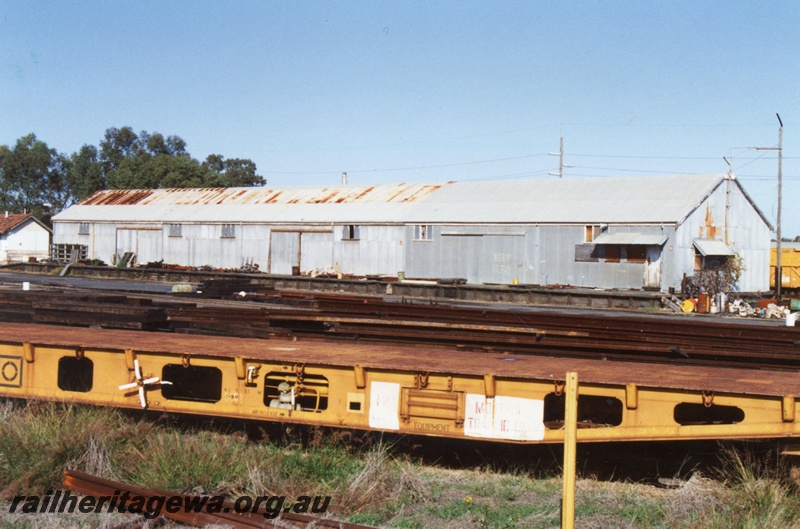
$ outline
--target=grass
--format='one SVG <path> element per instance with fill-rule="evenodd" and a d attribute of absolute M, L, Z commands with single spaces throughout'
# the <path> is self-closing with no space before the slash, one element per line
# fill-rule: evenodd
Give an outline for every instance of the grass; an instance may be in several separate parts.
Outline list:
<path fill-rule="evenodd" d="M 477 455 L 484 463 L 446 464 L 444 459 L 424 462 L 409 446 L 388 443 L 369 435 L 352 439 L 332 431 L 312 430 L 309 437 L 274 428 L 261 441 L 254 441 L 240 424 L 148 418 L 132 413 L 76 405 L 0 400 L 0 529 L 66 527 L 113 527 L 125 519 L 118 515 L 77 515 L 68 516 L 8 514 L 8 501 L 17 494 L 40 495 L 60 487 L 64 467 L 135 485 L 181 492 L 254 496 L 277 495 L 293 499 L 303 495 L 332 497 L 329 514 L 335 518 L 382 527 L 411 529 L 560 528 L 561 480 L 558 469 L 532 470 L 535 465 L 494 460 Z M 800 528 L 800 499 L 793 469 L 772 453 L 721 447 L 721 463 L 711 472 L 683 473 L 667 488 L 617 479 L 600 479 L 587 474 L 578 479 L 576 508 L 577 526 L 585 529 L 602 528 L 715 529 Z"/>

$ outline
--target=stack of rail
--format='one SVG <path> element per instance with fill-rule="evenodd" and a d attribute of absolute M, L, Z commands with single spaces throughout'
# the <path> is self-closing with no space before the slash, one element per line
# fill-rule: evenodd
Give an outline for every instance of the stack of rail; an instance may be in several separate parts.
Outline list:
<path fill-rule="evenodd" d="M 215 300 L 188 301 L 166 297 L 127 296 L 56 290 L 44 292 L 0 291 L 0 321 L 70 325 L 271 339 L 318 339 L 365 343 L 420 344 L 475 351 L 649 361 L 690 364 L 733 365 L 792 369 L 800 366 L 800 329 L 741 321 L 681 316 L 659 316 L 585 311 L 580 313 L 518 307 L 470 307 L 386 299 L 375 296 L 357 296 L 285 291 L 257 291 L 231 297 L 249 301 Z"/>

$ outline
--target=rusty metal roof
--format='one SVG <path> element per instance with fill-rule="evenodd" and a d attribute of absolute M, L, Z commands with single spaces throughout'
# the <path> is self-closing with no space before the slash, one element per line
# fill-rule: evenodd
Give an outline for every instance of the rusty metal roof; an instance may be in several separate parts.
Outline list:
<path fill-rule="evenodd" d="M 444 184 L 406 184 L 402 183 L 365 186 L 302 187 L 278 189 L 260 188 L 208 188 L 141 190 L 110 190 L 98 191 L 80 202 L 80 206 L 97 205 L 232 205 L 255 204 L 341 204 L 364 203 L 405 203 L 420 200 L 440 188 Z"/>
<path fill-rule="evenodd" d="M 438 184 L 382 184 L 367 186 L 328 186 L 276 188 L 244 188 L 125 190 L 100 191 L 54 217 L 54 222 L 152 222 L 328 224 L 332 223 L 359 224 L 565 224 L 679 224 L 725 181 L 725 174 L 574 179 L 534 179 L 467 182 L 446 182 Z M 749 200 L 737 180 L 733 180 L 737 189 Z"/>

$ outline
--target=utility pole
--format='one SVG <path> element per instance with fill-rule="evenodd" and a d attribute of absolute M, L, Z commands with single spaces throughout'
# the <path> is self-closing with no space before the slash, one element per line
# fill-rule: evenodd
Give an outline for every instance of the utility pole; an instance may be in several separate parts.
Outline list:
<path fill-rule="evenodd" d="M 564 151 L 563 144 L 563 128 L 560 132 L 560 148 L 558 153 L 553 153 L 549 152 L 548 155 L 555 156 L 559 156 L 559 169 L 557 173 L 549 172 L 548 175 L 558 176 L 559 178 L 563 178 L 563 170 L 566 166 L 567 169 L 573 167 L 568 165 L 565 166 L 563 162 Z"/>
<path fill-rule="evenodd" d="M 781 227 L 782 203 L 782 148 L 783 126 L 780 116 L 776 113 L 779 124 L 779 139 L 778 148 L 756 147 L 756 150 L 774 151 L 778 151 L 778 195 L 777 210 L 776 233 L 777 240 L 776 249 L 775 293 L 778 300 L 781 300 L 782 290 L 782 244 L 781 240 L 782 236 Z"/>
<path fill-rule="evenodd" d="M 725 244 L 729 245 L 729 216 L 731 205 L 731 182 L 733 178 L 733 149 L 731 149 L 730 159 L 723 157 L 729 168 L 726 177 L 726 192 L 725 215 L 725 220 L 724 218 L 725 226 L 724 230 Z"/>

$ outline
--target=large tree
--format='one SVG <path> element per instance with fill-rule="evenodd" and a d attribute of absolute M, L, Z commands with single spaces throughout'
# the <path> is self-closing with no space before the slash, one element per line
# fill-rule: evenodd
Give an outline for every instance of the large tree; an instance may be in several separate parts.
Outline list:
<path fill-rule="evenodd" d="M 68 178 L 69 160 L 63 155 L 48 147 L 46 143 L 37 139 L 35 135 L 31 133 L 17 140 L 13 148 L 6 146 L 0 146 L 0 208 L 14 212 L 31 212 L 40 217 L 49 218 L 50 210 L 59 210 L 72 203 L 73 197 Z"/>
<path fill-rule="evenodd" d="M 257 169 L 255 163 L 248 159 L 233 158 L 225 160 L 223 156 L 218 154 L 213 154 L 208 156 L 203 166 L 210 170 L 213 174 L 209 175 L 207 187 L 245 187 L 262 186 L 266 184 L 266 180 L 261 176 L 256 173 Z"/>
<path fill-rule="evenodd" d="M 239 187 L 264 185 L 266 181 L 257 172 L 255 163 L 248 159 L 233 158 L 226 160 L 222 155 L 212 154 L 202 163 L 190 156 L 186 149 L 186 142 L 178 136 L 170 136 L 142 131 L 138 135 L 129 127 L 108 129 L 98 148 L 87 144 L 69 157 L 59 153 L 31 133 L 19 139 L 13 147 L 0 145 L 0 209 L 16 212 L 26 211 L 32 212 L 44 220 L 49 220 L 50 215 L 99 190 L 106 189 L 216 187 Z"/>
<path fill-rule="evenodd" d="M 186 149 L 186 142 L 178 136 L 165 136 L 159 133 L 150 133 L 143 131 L 137 136 L 130 127 L 108 129 L 100 145 L 99 160 L 108 187 L 112 189 L 214 187 L 236 187 L 265 185 L 266 181 L 256 173 L 256 165 L 249 159 L 224 159 L 223 155 L 211 154 L 202 164 L 190 156 Z"/>
<path fill-rule="evenodd" d="M 80 200 L 99 190 L 106 189 L 107 185 L 104 171 L 99 159 L 99 154 L 97 148 L 91 145 L 84 145 L 80 150 L 71 156 L 68 175 L 69 181 L 75 200 Z"/>

